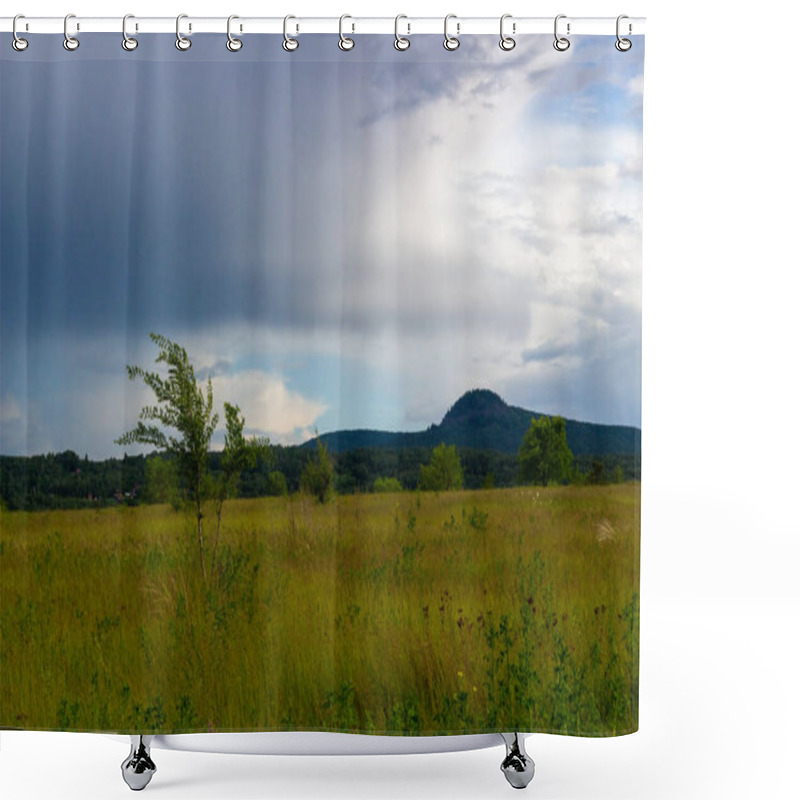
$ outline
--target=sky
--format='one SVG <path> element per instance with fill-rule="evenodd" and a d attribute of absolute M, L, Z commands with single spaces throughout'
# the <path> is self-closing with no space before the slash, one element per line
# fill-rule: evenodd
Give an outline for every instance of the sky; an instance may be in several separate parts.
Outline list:
<path fill-rule="evenodd" d="M 155 368 L 151 330 L 183 344 L 201 378 L 212 377 L 216 406 L 228 400 L 241 406 L 248 432 L 288 445 L 337 428 L 420 430 L 437 421 L 468 388 L 491 388 L 514 406 L 595 422 L 641 425 L 642 45 L 626 53 L 615 51 L 613 36 L 574 37 L 567 53 L 555 52 L 550 35 L 521 37 L 514 51 L 501 52 L 495 35 L 463 37 L 459 50 L 448 53 L 437 36 L 416 36 L 409 51 L 397 52 L 387 36 L 359 36 L 352 51 L 343 54 L 329 35 L 305 35 L 297 52 L 284 53 L 276 36 L 248 37 L 240 53 L 228 53 L 222 36 L 197 35 L 189 52 L 179 53 L 171 35 L 149 35 L 133 54 L 121 49 L 117 35 L 91 34 L 74 54 L 63 50 L 60 36 L 37 36 L 24 55 L 2 47 L 0 75 L 0 454 L 33 454 L 71 449 L 94 458 L 122 455 L 113 440 L 134 425 L 149 390 L 126 377 L 125 364 Z"/>

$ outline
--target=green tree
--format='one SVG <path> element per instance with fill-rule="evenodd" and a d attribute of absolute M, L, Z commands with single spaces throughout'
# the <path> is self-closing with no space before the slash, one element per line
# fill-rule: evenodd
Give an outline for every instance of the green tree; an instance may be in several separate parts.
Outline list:
<path fill-rule="evenodd" d="M 259 461 L 270 461 L 271 455 L 269 439 L 265 437 L 245 439 L 244 434 L 245 421 L 238 406 L 225 402 L 224 406 L 226 422 L 225 444 L 221 460 L 222 472 L 217 481 L 214 494 L 216 519 L 216 532 L 212 562 L 212 573 L 215 565 L 220 535 L 222 511 L 225 500 L 237 495 L 239 478 L 242 470 L 254 468 Z"/>
<path fill-rule="evenodd" d="M 373 491 L 376 493 L 394 493 L 401 492 L 403 489 L 402 485 L 398 479 L 394 477 L 379 477 L 375 479 L 373 486 Z"/>
<path fill-rule="evenodd" d="M 273 470 L 268 473 L 267 480 L 266 492 L 268 496 L 284 496 L 288 495 L 288 487 L 286 478 L 282 472 L 278 470 Z"/>
<path fill-rule="evenodd" d="M 442 443 L 433 449 L 429 465 L 420 465 L 420 473 L 419 488 L 428 491 L 440 491 L 457 490 L 463 488 L 464 480 L 462 466 L 455 445 L 448 446 Z"/>
<path fill-rule="evenodd" d="M 326 502 L 333 494 L 334 467 L 326 446 L 317 435 L 317 453 L 307 463 L 301 477 L 301 489 L 317 498 L 322 503 Z"/>
<path fill-rule="evenodd" d="M 565 420 L 559 416 L 552 417 L 542 416 L 531 420 L 531 424 L 524 436 L 518 452 L 520 476 L 523 482 L 545 485 L 552 481 L 561 482 L 569 477 L 573 456 L 567 442 Z"/>
<path fill-rule="evenodd" d="M 145 497 L 148 502 L 155 503 L 167 503 L 177 510 L 180 506 L 180 494 L 178 469 L 175 459 L 168 459 L 154 456 L 147 459 L 145 466 Z"/>
<path fill-rule="evenodd" d="M 135 444 L 152 445 L 175 456 L 190 499 L 193 503 L 196 516 L 198 540 L 204 583 L 206 579 L 205 554 L 203 534 L 203 486 L 206 473 L 210 440 L 218 421 L 218 415 L 213 412 L 213 392 L 210 377 L 207 382 L 205 394 L 199 385 L 185 349 L 162 335 L 151 333 L 150 338 L 160 350 L 155 363 L 167 365 L 167 376 L 145 370 L 138 366 L 126 366 L 129 380 L 140 378 L 155 393 L 156 403 L 142 408 L 136 427 L 114 441 L 121 446 Z"/>
<path fill-rule="evenodd" d="M 588 483 L 595 485 L 599 485 L 606 482 L 605 481 L 604 473 L 605 467 L 602 459 L 596 457 L 592 461 L 590 471 L 588 477 Z"/>

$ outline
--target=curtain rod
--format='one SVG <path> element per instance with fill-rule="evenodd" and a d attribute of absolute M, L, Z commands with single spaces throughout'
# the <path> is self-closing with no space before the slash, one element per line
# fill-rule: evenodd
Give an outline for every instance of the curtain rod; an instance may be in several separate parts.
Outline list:
<path fill-rule="evenodd" d="M 574 35 L 615 35 L 617 22 L 616 18 L 562 16 L 559 22 L 559 32 Z M 69 18 L 69 35 L 79 35 L 83 33 L 122 32 L 122 17 L 83 17 L 75 15 Z M 284 17 L 236 17 L 232 29 L 238 34 L 282 34 L 284 30 Z M 451 17 L 449 30 L 456 35 L 499 33 L 500 15 L 493 17 Z M 395 34 L 395 18 L 351 16 L 343 22 L 343 31 L 348 34 L 357 33 Z M 504 30 L 510 35 L 554 33 L 554 17 L 507 17 Z M 308 33 L 340 33 L 340 21 L 338 17 L 309 17 L 299 16 L 291 19 L 288 30 L 293 35 Z M 127 34 L 176 33 L 176 17 L 137 17 L 128 18 Z M 17 23 L 17 34 L 63 34 L 65 25 L 64 17 L 21 17 Z M 428 34 L 444 34 L 444 17 L 404 17 L 399 22 L 400 35 Z M 227 33 L 228 17 L 200 17 L 186 16 L 181 21 L 181 31 L 184 36 L 194 33 Z M 622 35 L 636 35 L 645 33 L 645 17 L 631 17 L 623 20 Z M 1 17 L 0 32 L 11 32 L 13 28 L 13 17 Z"/>

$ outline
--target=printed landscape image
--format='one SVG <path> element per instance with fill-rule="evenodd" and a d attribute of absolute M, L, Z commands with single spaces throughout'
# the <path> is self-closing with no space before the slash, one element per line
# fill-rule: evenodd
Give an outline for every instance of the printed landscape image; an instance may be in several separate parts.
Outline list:
<path fill-rule="evenodd" d="M 255 42 L 222 82 L 219 62 L 192 57 L 191 69 L 175 71 L 174 37 L 151 62 L 124 52 L 114 36 L 101 73 L 93 60 L 72 60 L 59 93 L 70 101 L 40 106 L 8 88 L 22 82 L 20 59 L 2 62 L 0 313 L 0 728 L 138 733 L 303 730 L 424 735 L 517 730 L 604 736 L 633 732 L 638 726 L 639 564 L 641 449 L 641 52 L 620 56 L 603 36 L 574 41 L 569 62 L 547 42 L 503 53 L 494 37 L 466 39 L 456 59 L 424 36 L 401 55 L 379 37 L 361 37 L 356 59 L 331 61 L 321 39 L 307 38 L 295 57 L 258 55 Z M 64 52 L 58 42 L 24 78 L 26 90 L 49 98 Z"/>

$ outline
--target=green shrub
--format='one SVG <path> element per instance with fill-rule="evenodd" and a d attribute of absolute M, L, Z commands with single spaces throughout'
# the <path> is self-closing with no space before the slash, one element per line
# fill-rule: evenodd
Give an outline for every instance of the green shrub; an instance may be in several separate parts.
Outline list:
<path fill-rule="evenodd" d="M 388 493 L 401 492 L 403 489 L 402 485 L 398 479 L 394 477 L 379 477 L 375 479 L 373 486 L 373 491 L 377 493 Z"/>

